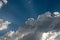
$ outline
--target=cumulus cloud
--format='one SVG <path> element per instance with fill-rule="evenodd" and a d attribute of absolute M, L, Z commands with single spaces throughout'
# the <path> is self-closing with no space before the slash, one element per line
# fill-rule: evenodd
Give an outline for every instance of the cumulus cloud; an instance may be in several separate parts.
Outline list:
<path fill-rule="evenodd" d="M 55 39 L 59 34 L 60 36 L 60 32 L 46 32 L 48 33 L 43 33 L 42 36 L 41 40 L 55 40 Z"/>
<path fill-rule="evenodd" d="M 60 16 L 60 13 L 58 12 L 54 12 L 54 16 L 55 15 L 54 17 L 58 17 Z"/>
<path fill-rule="evenodd" d="M 8 1 L 6 0 L 0 0 L 0 7 L 1 9 L 3 5 L 6 4 L 7 4 Z"/>
<path fill-rule="evenodd" d="M 29 25 L 33 26 L 35 23 L 35 22 L 34 18 L 30 18 L 25 22 L 28 26 Z"/>
<path fill-rule="evenodd" d="M 9 32 L 2 37 L 1 36 L 1 40 L 3 39 L 6 40 L 4 39 L 11 40 L 56 40 L 57 38 L 60 34 L 60 13 L 58 12 L 54 12 L 52 16 L 51 14 L 53 13 L 49 12 L 47 12 L 43 14 L 38 16 L 37 19 L 32 18 L 28 18 L 26 22 L 21 26 L 20 27 L 16 32 L 12 31 Z"/>
<path fill-rule="evenodd" d="M 0 19 L 0 31 L 6 29 L 7 29 L 8 25 L 12 23 L 11 22 L 5 21 L 2 19 Z"/>
<path fill-rule="evenodd" d="M 13 37 L 12 36 L 14 33 L 14 31 L 11 31 L 7 33 L 9 37 Z"/>

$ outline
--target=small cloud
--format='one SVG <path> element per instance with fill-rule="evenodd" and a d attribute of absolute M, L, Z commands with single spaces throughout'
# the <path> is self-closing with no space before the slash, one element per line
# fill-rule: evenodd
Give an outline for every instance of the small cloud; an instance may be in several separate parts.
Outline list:
<path fill-rule="evenodd" d="M 0 3 L 0 8 L 3 6 L 3 2 L 1 0 Z"/>
<path fill-rule="evenodd" d="M 2 0 L 6 5 L 8 1 L 6 0 Z"/>
<path fill-rule="evenodd" d="M 0 7 L 1 9 L 3 5 L 6 4 L 7 4 L 8 1 L 6 0 L 0 0 Z"/>
<path fill-rule="evenodd" d="M 12 37 L 15 32 L 13 31 L 11 31 L 7 33 L 8 35 L 8 37 Z"/>
<path fill-rule="evenodd" d="M 59 12 L 56 12 L 52 13 L 56 16 L 53 17 L 60 17 L 60 13 Z"/>
<path fill-rule="evenodd" d="M 8 25 L 12 23 L 11 22 L 5 21 L 2 19 L 0 19 L 0 31 L 6 29 L 7 29 Z"/>
<path fill-rule="evenodd" d="M 28 26 L 29 25 L 33 26 L 35 23 L 35 22 L 34 18 L 30 18 L 25 22 Z"/>

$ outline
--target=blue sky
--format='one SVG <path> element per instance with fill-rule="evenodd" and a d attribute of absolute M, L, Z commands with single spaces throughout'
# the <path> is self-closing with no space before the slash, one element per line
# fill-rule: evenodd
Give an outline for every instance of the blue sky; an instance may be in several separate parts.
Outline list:
<path fill-rule="evenodd" d="M 48 11 L 52 12 L 56 11 L 60 11 L 60 0 L 8 0 L 8 3 L 1 8 L 0 11 L 0 18 L 3 18 L 5 20 L 11 21 L 12 23 L 8 29 L 9 30 L 7 31 L 12 30 L 17 26 L 17 28 L 23 23 L 27 20 L 26 19 L 30 18 L 31 17 L 37 18 L 37 16 L 43 13 Z M 16 30 L 16 29 L 15 28 L 15 30 Z M 5 34 L 5 31 L 4 32 Z"/>
<path fill-rule="evenodd" d="M 11 15 L 15 17 L 13 18 L 18 18 L 16 19 L 20 21 L 20 23 L 24 20 L 29 17 L 33 17 L 38 15 L 44 12 L 49 11 L 53 12 L 54 11 L 60 11 L 60 1 L 59 0 L 8 0 L 8 4 L 6 5 L 4 5 L 6 6 L 2 8 L 2 12 L 3 11 L 7 13 L 7 12 Z M 30 3 L 28 2 L 30 1 Z"/>
<path fill-rule="evenodd" d="M 11 20 L 16 21 L 20 23 L 24 22 L 27 18 L 32 17 L 36 17 L 34 16 L 38 17 L 36 16 L 47 11 L 52 11 L 50 12 L 56 11 L 60 11 L 60 4 L 59 6 L 60 1 L 59 0 L 8 0 L 8 1 L 7 5 L 3 5 L 5 6 L 1 8 L 3 9 L 0 9 L 0 11 L 2 14 L 0 15 L 5 15 L 5 17 L 9 17 L 5 19 L 9 19 L 8 20 L 10 19 L 10 21 L 13 21 Z M 30 1 L 30 3 L 28 2 Z"/>

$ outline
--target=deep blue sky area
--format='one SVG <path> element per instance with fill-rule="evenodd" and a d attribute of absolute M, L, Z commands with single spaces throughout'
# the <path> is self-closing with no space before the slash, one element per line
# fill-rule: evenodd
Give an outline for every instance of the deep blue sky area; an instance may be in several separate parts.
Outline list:
<path fill-rule="evenodd" d="M 7 5 L 4 5 L 0 10 L 0 18 L 4 19 L 5 20 L 11 21 L 13 23 L 9 26 L 8 31 L 11 30 L 18 30 L 13 28 L 17 27 L 15 28 L 17 28 L 29 18 L 32 17 L 37 18 L 37 16 L 43 13 L 48 11 L 52 12 L 56 11 L 60 12 L 60 0 L 8 0 L 8 1 Z M 6 32 L 5 30 L 4 33 Z"/>

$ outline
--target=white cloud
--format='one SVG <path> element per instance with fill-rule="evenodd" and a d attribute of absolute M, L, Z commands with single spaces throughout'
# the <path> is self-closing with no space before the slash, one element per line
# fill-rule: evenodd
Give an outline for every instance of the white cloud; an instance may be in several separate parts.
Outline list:
<path fill-rule="evenodd" d="M 6 0 L 2 0 L 6 5 L 8 1 Z"/>
<path fill-rule="evenodd" d="M 0 3 L 0 8 L 3 6 L 3 2 L 1 0 Z"/>
<path fill-rule="evenodd" d="M 6 0 L 0 0 L 0 7 L 1 9 L 3 5 L 6 4 L 7 4 L 8 1 Z"/>
<path fill-rule="evenodd" d="M 55 15 L 54 17 L 58 17 L 60 16 L 60 13 L 58 12 L 54 12 L 54 16 Z"/>
<path fill-rule="evenodd" d="M 60 32 L 52 32 L 54 31 L 50 32 L 44 33 L 42 35 L 42 39 L 40 40 L 55 40 L 56 37 L 60 35 Z"/>
<path fill-rule="evenodd" d="M 32 27 L 35 23 L 35 22 L 34 18 L 29 18 L 25 23 L 28 25 L 32 25 Z"/>
<path fill-rule="evenodd" d="M 0 30 L 2 30 L 7 29 L 8 25 L 12 23 L 11 22 L 5 21 L 2 19 L 0 19 Z"/>

